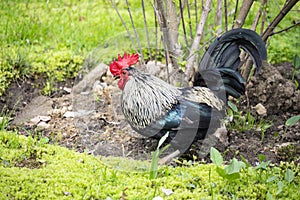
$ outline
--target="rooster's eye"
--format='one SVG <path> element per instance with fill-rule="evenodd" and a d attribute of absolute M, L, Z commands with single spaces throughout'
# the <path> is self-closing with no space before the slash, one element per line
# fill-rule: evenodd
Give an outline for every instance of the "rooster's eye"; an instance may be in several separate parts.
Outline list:
<path fill-rule="evenodd" d="M 122 74 L 125 75 L 126 75 L 126 71 L 122 71 Z"/>

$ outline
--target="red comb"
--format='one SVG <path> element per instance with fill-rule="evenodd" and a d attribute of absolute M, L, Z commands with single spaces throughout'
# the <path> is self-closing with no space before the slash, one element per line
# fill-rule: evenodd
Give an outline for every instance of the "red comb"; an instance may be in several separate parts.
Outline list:
<path fill-rule="evenodd" d="M 133 65 L 138 62 L 139 58 L 139 55 L 137 54 L 133 54 L 131 55 L 124 52 L 124 54 L 122 58 L 119 53 L 118 58 L 118 60 L 113 61 L 110 65 L 110 72 L 115 76 L 121 75 L 120 74 L 120 70 L 123 68 L 129 67 L 129 66 Z"/>

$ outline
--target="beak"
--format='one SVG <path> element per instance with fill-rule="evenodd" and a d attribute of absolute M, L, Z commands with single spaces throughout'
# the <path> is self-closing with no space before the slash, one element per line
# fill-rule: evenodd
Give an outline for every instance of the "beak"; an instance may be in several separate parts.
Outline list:
<path fill-rule="evenodd" d="M 120 76 L 115 76 L 114 79 L 116 80 L 120 78 Z"/>

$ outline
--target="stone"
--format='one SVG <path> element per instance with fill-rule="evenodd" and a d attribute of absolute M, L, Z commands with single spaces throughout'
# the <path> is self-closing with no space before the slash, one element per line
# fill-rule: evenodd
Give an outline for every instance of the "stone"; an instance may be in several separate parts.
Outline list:
<path fill-rule="evenodd" d="M 258 103 L 254 108 L 259 115 L 266 115 L 267 113 L 267 109 L 260 103 Z"/>
<path fill-rule="evenodd" d="M 44 129 L 47 129 L 51 126 L 49 124 L 43 121 L 42 121 L 36 125 L 38 126 L 36 127 Z"/>
<path fill-rule="evenodd" d="M 51 117 L 49 116 L 39 116 L 40 120 L 46 122 L 50 121 L 51 119 Z"/>
<path fill-rule="evenodd" d="M 72 92 L 72 88 L 64 87 L 63 86 L 63 90 L 68 93 L 70 94 Z"/>
<path fill-rule="evenodd" d="M 50 97 L 42 96 L 42 95 L 34 98 L 31 102 L 27 104 L 20 114 L 19 113 L 13 121 L 12 124 L 18 126 L 24 124 L 37 116 L 47 116 L 50 110 L 51 112 L 53 103 L 52 99 Z M 38 120 L 36 119 L 35 119 L 36 121 Z"/>
<path fill-rule="evenodd" d="M 38 124 L 40 121 L 40 120 L 39 116 L 37 116 L 33 118 L 29 121 L 34 124 Z"/>
<path fill-rule="evenodd" d="M 87 74 L 83 77 L 83 79 L 76 84 L 73 88 L 73 93 L 76 94 L 81 94 L 83 91 L 83 93 L 90 92 L 92 91 L 94 84 L 104 73 L 106 73 L 108 66 L 104 64 L 100 64 L 93 69 Z"/>

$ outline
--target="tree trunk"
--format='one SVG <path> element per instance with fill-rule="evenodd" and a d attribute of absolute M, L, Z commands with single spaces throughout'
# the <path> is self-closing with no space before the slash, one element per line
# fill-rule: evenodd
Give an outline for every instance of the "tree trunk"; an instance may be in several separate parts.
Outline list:
<path fill-rule="evenodd" d="M 169 57 L 174 68 L 178 69 L 177 56 L 176 49 L 176 45 L 178 41 L 178 31 L 179 21 L 178 17 L 176 13 L 176 7 L 175 3 L 171 0 L 166 0 L 166 9 L 164 8 L 164 4 L 162 0 L 156 0 L 158 18 L 161 30 L 163 34 L 163 39 L 164 45 L 167 49 L 166 50 L 167 54 L 166 57 Z"/>
<path fill-rule="evenodd" d="M 252 0 L 244 0 L 242 3 L 238 17 L 234 25 L 234 28 L 238 28 L 242 27 L 251 7 L 254 1 Z"/>

